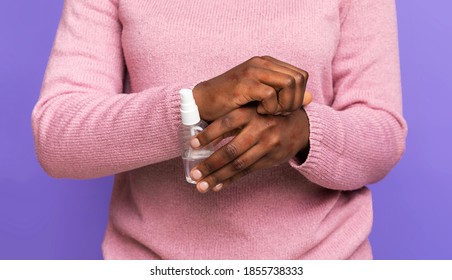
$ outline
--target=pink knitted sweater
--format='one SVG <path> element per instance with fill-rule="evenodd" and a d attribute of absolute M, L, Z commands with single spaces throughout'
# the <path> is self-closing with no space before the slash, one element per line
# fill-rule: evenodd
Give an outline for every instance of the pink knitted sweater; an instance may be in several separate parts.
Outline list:
<path fill-rule="evenodd" d="M 109 221 L 103 245 L 104 258 L 112 259 L 370 259 L 372 255 L 368 239 L 372 224 L 371 192 L 364 186 L 382 179 L 398 161 L 405 148 L 406 125 L 402 115 L 395 8 L 394 0 L 298 0 L 158 1 L 136 0 L 66 0 L 61 21 L 44 80 L 41 95 L 32 115 L 37 156 L 45 171 L 52 176 L 88 179 L 116 174 L 111 202 Z M 285 164 L 253 173 L 222 191 L 201 194 L 185 182 L 177 135 L 180 120 L 178 90 L 215 76 L 256 55 L 269 55 L 304 69 L 310 73 L 308 88 L 314 95 L 314 101 L 305 108 L 310 122 L 310 150 L 307 160 L 301 163 L 294 159 Z"/>

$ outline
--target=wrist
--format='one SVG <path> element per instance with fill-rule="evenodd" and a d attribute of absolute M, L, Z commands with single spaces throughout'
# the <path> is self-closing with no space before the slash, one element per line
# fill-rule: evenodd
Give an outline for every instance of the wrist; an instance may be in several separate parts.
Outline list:
<path fill-rule="evenodd" d="M 198 109 L 201 119 L 208 121 L 206 118 L 205 108 L 205 104 L 203 102 L 203 97 L 202 99 L 203 92 L 202 88 L 203 88 L 202 84 L 205 82 L 201 82 L 199 83 L 193 87 L 192 91 L 193 93 L 193 97 L 195 100 L 195 102 L 198 107 Z"/>
<path fill-rule="evenodd" d="M 295 157 L 298 163 L 300 164 L 304 163 L 307 159 L 310 151 L 310 128 L 309 119 L 306 112 L 303 108 L 302 108 L 298 111 L 300 115 L 299 117 L 302 122 L 301 121 L 300 127 L 302 127 L 301 136 L 300 135 L 301 149 L 296 153 Z"/>
<path fill-rule="evenodd" d="M 297 163 L 302 164 L 306 161 L 309 154 L 310 149 L 310 145 L 309 140 L 307 144 L 307 145 L 295 155 L 295 156 Z"/>

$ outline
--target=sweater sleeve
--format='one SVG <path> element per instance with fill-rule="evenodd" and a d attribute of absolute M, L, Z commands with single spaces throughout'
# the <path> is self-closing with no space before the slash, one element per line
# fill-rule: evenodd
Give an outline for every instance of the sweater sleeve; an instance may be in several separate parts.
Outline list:
<path fill-rule="evenodd" d="M 121 45 L 121 24 L 118 18 L 118 8 L 115 0 L 88 1 L 82 0 L 66 0 L 64 6 L 61 20 L 46 71 L 40 97 L 32 113 L 32 123 L 37 157 L 46 172 L 53 177 L 86 178 L 99 177 L 118 173 L 176 157 L 179 153 L 177 132 L 180 116 L 178 109 L 178 91 L 183 85 L 171 85 L 159 88 L 150 88 L 142 92 L 123 94 L 123 84 L 125 65 Z"/>
<path fill-rule="evenodd" d="M 310 122 L 310 151 L 305 162 L 301 163 L 294 159 L 290 160 L 290 165 L 311 181 L 326 188 L 340 190 L 353 190 L 380 180 L 394 167 L 404 153 L 407 128 L 406 123 L 402 115 L 402 108 L 395 5 L 395 0 L 351 0 L 342 14 L 340 39 L 332 65 L 334 95 L 334 101 L 328 105 L 313 103 L 305 108 Z"/>

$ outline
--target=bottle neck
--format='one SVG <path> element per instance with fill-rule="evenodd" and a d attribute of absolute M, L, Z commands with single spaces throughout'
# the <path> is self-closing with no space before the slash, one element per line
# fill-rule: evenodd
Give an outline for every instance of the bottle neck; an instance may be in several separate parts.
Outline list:
<path fill-rule="evenodd" d="M 188 126 L 195 125 L 201 121 L 199 113 L 196 106 L 196 110 L 184 111 L 181 108 L 181 114 L 182 124 Z"/>
<path fill-rule="evenodd" d="M 194 125 L 201 121 L 200 116 L 197 105 L 196 104 L 194 99 L 192 90 L 188 89 L 181 89 L 179 92 L 181 98 L 180 107 L 182 122 L 185 125 Z"/>

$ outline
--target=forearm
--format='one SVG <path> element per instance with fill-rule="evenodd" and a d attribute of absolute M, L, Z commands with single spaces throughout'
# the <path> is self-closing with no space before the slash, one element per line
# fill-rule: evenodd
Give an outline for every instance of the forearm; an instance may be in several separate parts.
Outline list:
<path fill-rule="evenodd" d="M 310 151 L 305 162 L 299 162 L 296 158 L 290 161 L 291 165 L 311 181 L 326 188 L 344 190 L 353 190 L 382 179 L 394 166 L 399 160 L 405 149 L 406 126 L 405 122 L 401 116 L 381 109 L 374 109 L 364 106 L 358 105 L 339 112 L 325 105 L 311 104 L 306 109 L 309 119 L 311 129 L 310 138 Z"/>
<path fill-rule="evenodd" d="M 331 103 L 313 103 L 306 107 L 310 125 L 310 150 L 306 162 L 291 161 L 292 166 L 313 182 L 327 188 L 343 190 L 352 190 L 377 181 L 384 177 L 397 162 L 404 151 L 407 128 L 402 112 L 402 96 L 400 82 L 395 1 L 351 0 L 347 9 L 341 10 L 341 21 L 340 39 L 332 65 L 332 81 L 334 98 Z"/>
<path fill-rule="evenodd" d="M 127 68 L 121 41 L 122 27 L 119 17 L 117 0 L 91 1 L 66 0 L 62 16 L 44 79 L 40 97 L 33 111 L 32 122 L 38 160 L 49 174 L 56 177 L 87 178 L 99 177 L 125 171 L 172 158 L 178 155 L 177 128 L 180 122 L 179 105 L 177 90 L 187 85 L 171 84 L 165 87 L 144 87 L 135 93 L 123 94 L 124 88 L 130 85 L 124 78 Z"/>
<path fill-rule="evenodd" d="M 37 104 L 33 112 L 32 119 L 36 150 L 39 161 L 48 174 L 55 177 L 86 178 L 100 177 L 117 173 L 176 157 L 179 153 L 177 132 L 180 119 L 176 89 L 170 88 L 155 88 L 140 93 L 128 94 L 108 94 L 66 93 L 49 97 L 44 94 Z"/>

